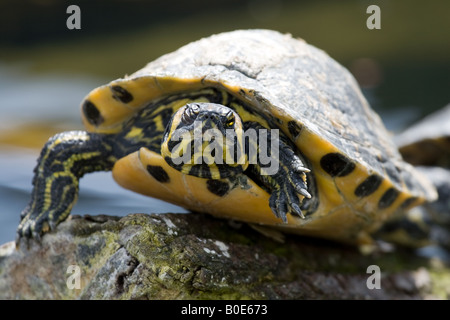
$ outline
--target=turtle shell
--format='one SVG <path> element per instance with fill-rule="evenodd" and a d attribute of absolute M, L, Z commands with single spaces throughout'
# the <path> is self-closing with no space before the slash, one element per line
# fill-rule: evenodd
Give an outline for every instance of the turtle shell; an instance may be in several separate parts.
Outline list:
<path fill-rule="evenodd" d="M 239 98 L 258 113 L 264 114 L 291 139 L 308 163 L 313 175 L 312 181 L 314 204 L 310 206 L 306 219 L 289 217 L 287 225 L 275 218 L 266 204 L 261 208 L 252 206 L 268 200 L 268 195 L 255 184 L 251 185 L 254 193 L 242 189 L 234 190 L 235 199 L 229 196 L 225 204 L 203 206 L 201 211 L 232 217 L 234 212 L 241 209 L 229 205 L 234 201 L 241 201 L 244 212 L 237 218 L 251 222 L 275 225 L 290 231 L 337 239 L 362 239 L 366 233 L 377 228 L 391 213 L 400 208 L 407 208 L 435 198 L 436 192 L 432 185 L 410 165 L 403 161 L 379 117 L 369 106 L 352 75 L 342 66 L 321 50 L 289 35 L 269 30 L 239 30 L 211 36 L 189 44 L 150 63 L 141 70 L 92 91 L 82 105 L 84 123 L 88 131 L 107 133 L 119 132 L 127 120 L 153 100 L 168 95 L 210 87 L 222 89 Z M 136 163 L 150 161 L 150 153 L 142 152 L 118 161 L 113 171 L 116 180 L 122 185 L 135 191 L 154 196 L 156 191 L 148 191 L 150 182 L 140 175 Z M 189 191 L 178 186 L 155 196 L 184 205 L 183 198 Z M 201 197 L 208 191 L 199 184 L 195 187 L 198 194 L 197 203 L 206 203 Z M 198 178 L 186 176 L 185 180 L 193 181 Z M 173 200 L 174 195 L 182 198 Z"/>

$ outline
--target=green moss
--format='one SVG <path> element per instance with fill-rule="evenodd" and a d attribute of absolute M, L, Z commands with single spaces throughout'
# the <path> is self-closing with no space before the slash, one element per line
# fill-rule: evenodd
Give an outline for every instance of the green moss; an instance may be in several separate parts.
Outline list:
<path fill-rule="evenodd" d="M 130 237 L 125 246 L 126 250 L 134 257 L 153 275 L 147 283 L 137 286 L 131 285 L 122 297 L 126 299 L 130 298 L 143 297 L 154 299 L 193 298 L 204 299 L 239 299 L 262 298 L 262 296 L 253 293 L 251 288 L 242 277 L 247 277 L 246 273 L 240 274 L 236 273 L 234 279 L 228 274 L 219 271 L 224 269 L 228 271 L 233 268 L 232 262 L 218 250 L 207 248 L 217 248 L 216 239 L 229 238 L 233 234 L 233 240 L 240 243 L 249 241 L 245 236 L 231 233 L 226 229 L 214 228 L 214 240 L 189 234 L 183 234 L 186 230 L 174 226 L 180 222 L 173 216 L 165 216 L 158 220 L 154 217 L 134 215 L 132 220 L 125 219 L 123 224 L 136 226 L 136 233 Z M 167 232 L 167 228 L 171 228 L 171 232 Z M 205 248 L 212 252 L 206 253 Z"/>
<path fill-rule="evenodd" d="M 430 273 L 432 287 L 431 292 L 432 296 L 444 299 L 450 299 L 450 268 L 440 268 L 438 269 L 433 269 L 429 270 L 429 275 Z"/>
<path fill-rule="evenodd" d="M 106 261 L 113 253 L 117 251 L 120 246 L 118 242 L 118 234 L 113 232 L 108 231 L 104 231 L 100 233 L 94 234 L 87 238 L 81 238 L 77 245 L 77 247 L 79 258 L 76 260 L 85 262 L 84 269 L 87 273 L 90 269 L 95 269 L 103 265 Z"/>

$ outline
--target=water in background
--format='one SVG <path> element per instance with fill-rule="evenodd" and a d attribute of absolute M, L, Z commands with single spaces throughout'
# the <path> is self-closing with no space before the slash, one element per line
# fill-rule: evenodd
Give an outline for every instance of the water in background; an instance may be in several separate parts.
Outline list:
<path fill-rule="evenodd" d="M 115 183 L 110 172 L 98 172 L 84 176 L 80 181 L 80 187 L 79 200 L 71 213 L 83 215 L 88 214 L 93 215 L 104 214 L 122 216 L 131 213 L 163 213 L 167 212 L 180 213 L 185 213 L 187 210 L 165 202 L 140 195 L 122 188 Z M 30 199 L 32 187 L 31 182 L 36 161 L 36 154 L 23 150 L 11 150 L 0 153 L 0 165 L 1 169 L 0 176 L 0 244 L 13 240 L 15 236 L 15 232 L 20 220 L 20 214 Z"/>
<path fill-rule="evenodd" d="M 89 91 L 100 84 L 100 80 L 88 77 L 75 77 L 65 74 L 46 74 L 37 76 L 29 74 L 24 66 L 6 66 L 0 64 L 0 112 L 2 116 L 0 122 L 0 244 L 13 240 L 20 218 L 20 214 L 30 199 L 33 172 L 40 149 L 46 138 L 55 132 L 71 129 L 82 129 L 78 105 Z M 159 200 L 143 196 L 122 188 L 114 181 L 110 172 L 96 172 L 85 176 L 80 181 L 80 189 L 79 200 L 71 213 L 76 214 L 92 214 L 125 215 L 131 213 L 160 213 L 164 212 L 185 213 L 185 209 Z M 16 145 L 2 144 L 1 140 L 12 142 Z M 34 148 L 22 148 L 16 144 L 23 145 Z M 35 132 L 44 131 L 42 137 Z"/>
<path fill-rule="evenodd" d="M 81 128 L 79 105 L 85 95 L 92 89 L 140 68 L 148 62 L 187 43 L 213 33 L 248 28 L 266 28 L 292 34 L 324 50 L 353 73 L 363 88 L 363 92 L 390 130 L 396 131 L 450 102 L 450 42 L 448 37 L 450 1 L 432 1 L 425 4 L 418 0 L 375 1 L 249 0 L 220 0 L 212 2 L 205 0 L 151 2 L 118 0 L 109 2 L 94 0 L 80 4 L 82 15 L 82 30 L 70 30 L 66 28 L 66 9 L 71 1 L 24 1 L 5 1 L 0 12 L 0 244 L 14 239 L 20 213 L 29 200 L 33 170 L 40 149 L 47 139 L 57 132 Z M 184 209 L 122 189 L 113 181 L 110 173 L 93 173 L 81 179 L 79 201 L 74 209 L 74 214 L 126 214 L 134 212 L 185 212 Z M 369 4 L 377 4 L 381 7 L 382 30 L 367 30 L 366 25 L 366 9 Z"/>

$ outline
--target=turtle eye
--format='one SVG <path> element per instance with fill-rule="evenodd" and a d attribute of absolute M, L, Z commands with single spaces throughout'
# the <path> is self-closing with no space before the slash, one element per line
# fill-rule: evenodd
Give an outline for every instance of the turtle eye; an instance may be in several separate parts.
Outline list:
<path fill-rule="evenodd" d="M 234 114 L 230 112 L 227 116 L 227 119 L 225 123 L 226 128 L 228 128 L 232 127 L 235 123 L 235 119 Z"/>
<path fill-rule="evenodd" d="M 230 120 L 226 123 L 227 128 L 228 127 L 232 127 L 234 124 L 234 119 Z"/>
<path fill-rule="evenodd" d="M 188 105 L 184 111 L 182 117 L 182 121 L 187 124 L 192 124 L 197 117 L 197 116 L 200 110 L 200 108 L 198 105 L 194 104 L 190 105 Z"/>

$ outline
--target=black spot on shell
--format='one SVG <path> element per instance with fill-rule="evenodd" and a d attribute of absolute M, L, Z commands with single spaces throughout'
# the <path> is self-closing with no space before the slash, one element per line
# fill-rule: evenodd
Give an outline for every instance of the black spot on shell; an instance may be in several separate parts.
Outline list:
<path fill-rule="evenodd" d="M 124 103 L 128 103 L 132 101 L 133 99 L 133 97 L 131 93 L 122 87 L 117 85 L 116 86 L 112 86 L 111 89 L 113 92 L 113 98 L 120 101 Z"/>
<path fill-rule="evenodd" d="M 207 189 L 212 193 L 221 197 L 227 194 L 230 188 L 228 183 L 223 181 L 218 180 L 214 180 L 210 179 L 212 180 L 207 180 Z"/>
<path fill-rule="evenodd" d="M 365 197 L 371 194 L 377 190 L 383 179 L 378 175 L 375 174 L 371 175 L 358 185 L 359 186 L 355 189 L 354 194 L 359 197 Z"/>
<path fill-rule="evenodd" d="M 404 201 L 400 207 L 402 209 L 406 209 L 411 205 L 417 200 L 417 197 L 411 197 L 409 198 L 408 198 Z"/>
<path fill-rule="evenodd" d="M 350 159 L 343 155 L 339 153 L 329 153 L 322 157 L 320 161 L 321 166 L 325 172 L 327 172 L 330 176 L 335 177 L 342 177 L 347 175 L 351 173 L 355 169 L 355 165 Z"/>
<path fill-rule="evenodd" d="M 147 170 L 151 176 L 155 178 L 158 181 L 162 183 L 166 183 L 170 181 L 170 178 L 166 171 L 160 166 L 155 166 L 147 165 Z"/>
<path fill-rule="evenodd" d="M 293 139 L 296 139 L 300 133 L 302 128 L 298 125 L 296 121 L 289 121 L 288 125 L 288 129 Z"/>
<path fill-rule="evenodd" d="M 429 234 L 425 229 L 420 228 L 418 224 L 405 218 L 403 219 L 385 223 L 377 232 L 381 235 L 383 234 L 387 234 L 401 230 L 405 231 L 412 239 L 418 240 L 422 240 L 429 239 Z"/>
<path fill-rule="evenodd" d="M 101 114 L 97 107 L 90 101 L 89 100 L 85 100 L 82 107 L 83 114 L 84 114 L 88 122 L 93 125 L 97 126 L 103 123 L 104 119 Z"/>
<path fill-rule="evenodd" d="M 390 206 L 395 201 L 399 194 L 399 191 L 393 188 L 390 188 L 384 193 L 380 200 L 378 204 L 378 208 L 380 209 L 384 209 Z"/>

